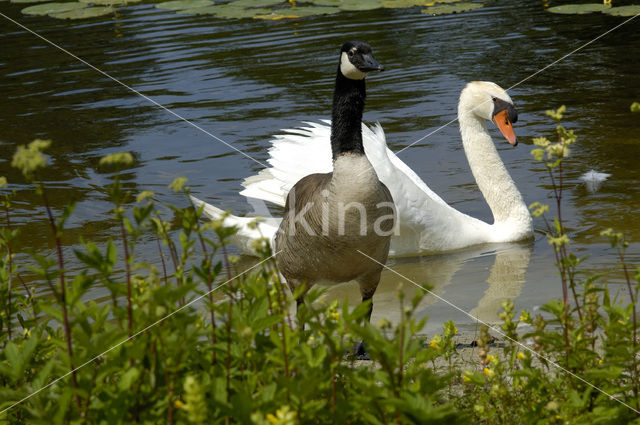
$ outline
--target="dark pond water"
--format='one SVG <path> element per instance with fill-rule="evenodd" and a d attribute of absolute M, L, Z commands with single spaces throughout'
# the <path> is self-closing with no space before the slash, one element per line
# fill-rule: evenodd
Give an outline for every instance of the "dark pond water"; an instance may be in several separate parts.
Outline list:
<path fill-rule="evenodd" d="M 458 94 L 468 80 L 492 80 L 506 89 L 625 20 L 605 15 L 553 15 L 544 11 L 540 2 L 488 1 L 484 8 L 464 14 L 432 17 L 411 9 L 352 12 L 287 21 L 222 20 L 213 17 L 179 15 L 142 4 L 121 8 L 118 16 L 71 23 L 66 21 L 20 15 L 21 6 L 0 1 L 0 11 L 263 163 L 271 135 L 304 121 L 329 118 L 338 46 L 347 39 L 367 39 L 388 71 L 369 78 L 365 121 L 382 123 L 392 150 L 400 150 L 455 118 Z M 24 228 L 24 247 L 50 254 L 52 248 L 41 202 L 9 164 L 16 147 L 37 137 L 53 139 L 47 185 L 56 210 L 72 199 L 79 201 L 65 241 L 69 258 L 79 235 L 101 241 L 117 235 L 103 188 L 112 177 L 96 167 L 102 155 L 127 149 L 135 155 L 136 165 L 124 175 L 130 190 L 154 190 L 162 201 L 186 207 L 186 200 L 173 194 L 166 186 L 177 176 L 187 176 L 193 192 L 203 199 L 241 215 L 253 210 L 239 192 L 242 179 L 259 171 L 262 166 L 156 106 L 0 16 L 0 173 L 18 188 L 13 220 Z M 493 132 L 502 157 L 527 202 L 551 202 L 549 181 L 541 166 L 530 155 L 532 137 L 553 134 L 554 124 L 543 112 L 566 103 L 568 110 L 564 124 L 578 133 L 579 139 L 569 162 L 564 215 L 574 237 L 573 248 L 580 254 L 592 256 L 585 267 L 607 273 L 617 282 L 616 257 L 598 231 L 610 227 L 623 231 L 631 241 L 640 241 L 640 116 L 629 113 L 630 103 L 640 100 L 640 19 L 636 19 L 511 90 L 521 116 L 515 128 L 522 144 L 513 149 Z M 561 293 L 550 247 L 540 234 L 533 243 L 480 246 L 460 252 L 391 260 L 390 266 L 418 282 L 432 284 L 440 296 L 484 319 L 494 319 L 501 300 L 514 297 L 519 307 L 532 308 Z M 461 211 L 488 221 L 492 217 L 473 181 L 455 124 L 440 130 L 399 154 L 442 197 Z M 387 272 L 376 297 L 374 319 L 398 316 L 395 293 L 401 278 Z M 450 318 L 468 324 L 472 320 L 431 297 L 420 312 L 432 317 L 432 327 Z M 612 174 L 597 193 L 590 193 L 577 177 L 591 169 Z M 350 293 L 357 300 L 356 289 L 347 285 L 332 292 L 340 297 Z M 630 260 L 640 264 L 640 243 L 630 246 Z M 141 255 L 157 258 L 154 244 Z"/>

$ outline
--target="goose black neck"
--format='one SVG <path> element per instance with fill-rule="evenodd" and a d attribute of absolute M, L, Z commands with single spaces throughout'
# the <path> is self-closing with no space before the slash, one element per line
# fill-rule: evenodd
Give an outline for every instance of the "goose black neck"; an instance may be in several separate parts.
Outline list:
<path fill-rule="evenodd" d="M 348 152 L 358 154 L 364 154 L 361 128 L 362 116 L 364 108 L 366 93 L 364 79 L 360 80 L 353 80 L 346 77 L 338 69 L 333 101 L 331 129 L 331 142 L 333 159 L 336 159 L 338 155 Z"/>

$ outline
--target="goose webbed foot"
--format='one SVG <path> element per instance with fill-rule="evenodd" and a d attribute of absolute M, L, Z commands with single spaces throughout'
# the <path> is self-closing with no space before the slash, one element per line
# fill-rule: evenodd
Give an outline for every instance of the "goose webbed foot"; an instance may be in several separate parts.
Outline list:
<path fill-rule="evenodd" d="M 365 345 L 364 341 L 360 341 L 356 346 L 354 349 L 354 355 L 357 360 L 371 360 L 369 355 L 366 351 Z"/>

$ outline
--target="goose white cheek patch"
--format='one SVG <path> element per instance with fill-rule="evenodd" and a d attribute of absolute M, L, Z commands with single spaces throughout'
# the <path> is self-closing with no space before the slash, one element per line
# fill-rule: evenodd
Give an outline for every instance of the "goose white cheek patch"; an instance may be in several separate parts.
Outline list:
<path fill-rule="evenodd" d="M 354 80 L 360 80 L 365 78 L 366 73 L 361 71 L 354 66 L 350 61 L 346 53 L 342 51 L 340 65 L 340 70 L 343 75 L 348 78 Z"/>

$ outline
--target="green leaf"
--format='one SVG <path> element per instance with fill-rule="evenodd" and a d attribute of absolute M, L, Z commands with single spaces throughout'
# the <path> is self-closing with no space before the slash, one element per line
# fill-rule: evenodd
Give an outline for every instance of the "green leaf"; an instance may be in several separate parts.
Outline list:
<path fill-rule="evenodd" d="M 289 19 L 293 19 L 307 16 L 322 15 L 335 14 L 340 12 L 340 8 L 334 7 L 309 6 L 309 7 L 282 8 L 271 11 L 267 10 L 261 14 L 257 14 L 252 18 L 257 19 L 268 20 Z M 247 10 L 251 12 L 251 9 Z"/>
<path fill-rule="evenodd" d="M 114 13 L 116 11 L 113 8 L 104 6 L 97 6 L 83 9 L 79 9 L 71 10 L 66 12 L 50 14 L 49 16 L 59 19 L 70 19 L 74 20 L 79 19 L 85 19 L 103 16 Z"/>
<path fill-rule="evenodd" d="M 89 5 L 83 3 L 75 2 L 59 3 L 61 2 L 54 2 L 52 3 L 48 3 L 32 6 L 26 8 L 21 11 L 23 14 L 32 15 L 48 15 L 56 13 L 60 13 L 72 10 L 85 8 Z"/>
<path fill-rule="evenodd" d="M 614 16 L 628 17 L 633 16 L 640 14 L 640 5 L 628 5 L 626 6 L 612 7 L 601 11 L 601 12 Z"/>
<path fill-rule="evenodd" d="M 408 8 L 418 6 L 426 6 L 429 1 L 427 0 L 381 0 L 382 7 L 387 8 Z"/>
<path fill-rule="evenodd" d="M 483 4 L 479 3 L 475 3 L 463 2 L 464 3 L 436 5 L 422 9 L 422 13 L 434 15 L 451 14 L 464 12 L 469 11 L 483 7 Z"/>
<path fill-rule="evenodd" d="M 122 5 L 137 3 L 143 0 L 79 0 L 80 2 L 87 3 L 95 5 L 103 5 L 107 6 Z M 131 165 L 133 161 L 133 157 L 131 163 L 124 165 Z"/>
<path fill-rule="evenodd" d="M 372 10 L 382 8 L 382 0 L 344 0 L 340 3 L 339 8 L 346 11 L 359 11 Z"/>
<path fill-rule="evenodd" d="M 586 14 L 596 12 L 603 12 L 608 13 L 604 10 L 612 8 L 602 3 L 587 3 L 585 4 L 573 4 L 561 5 L 548 8 L 547 11 L 551 13 L 562 14 Z"/>
<path fill-rule="evenodd" d="M 6 344 L 4 349 L 4 353 L 9 364 L 10 368 L 9 367 L 10 376 L 14 382 L 20 379 L 22 371 L 23 364 L 23 360 L 20 354 L 20 351 L 16 344 L 11 341 Z"/>
<path fill-rule="evenodd" d="M 214 4 L 214 2 L 210 0 L 175 0 L 156 4 L 155 7 L 160 9 L 171 10 L 176 10 L 191 9 L 201 7 L 210 6 Z M 175 184 L 175 182 L 171 184 Z"/>
<path fill-rule="evenodd" d="M 44 2 L 49 0 L 11 0 L 11 3 L 19 4 L 22 3 L 39 3 Z"/>
<path fill-rule="evenodd" d="M 127 370 L 121 377 L 118 383 L 118 389 L 122 391 L 128 391 L 133 383 L 139 378 L 140 372 L 137 368 L 134 367 Z"/>

